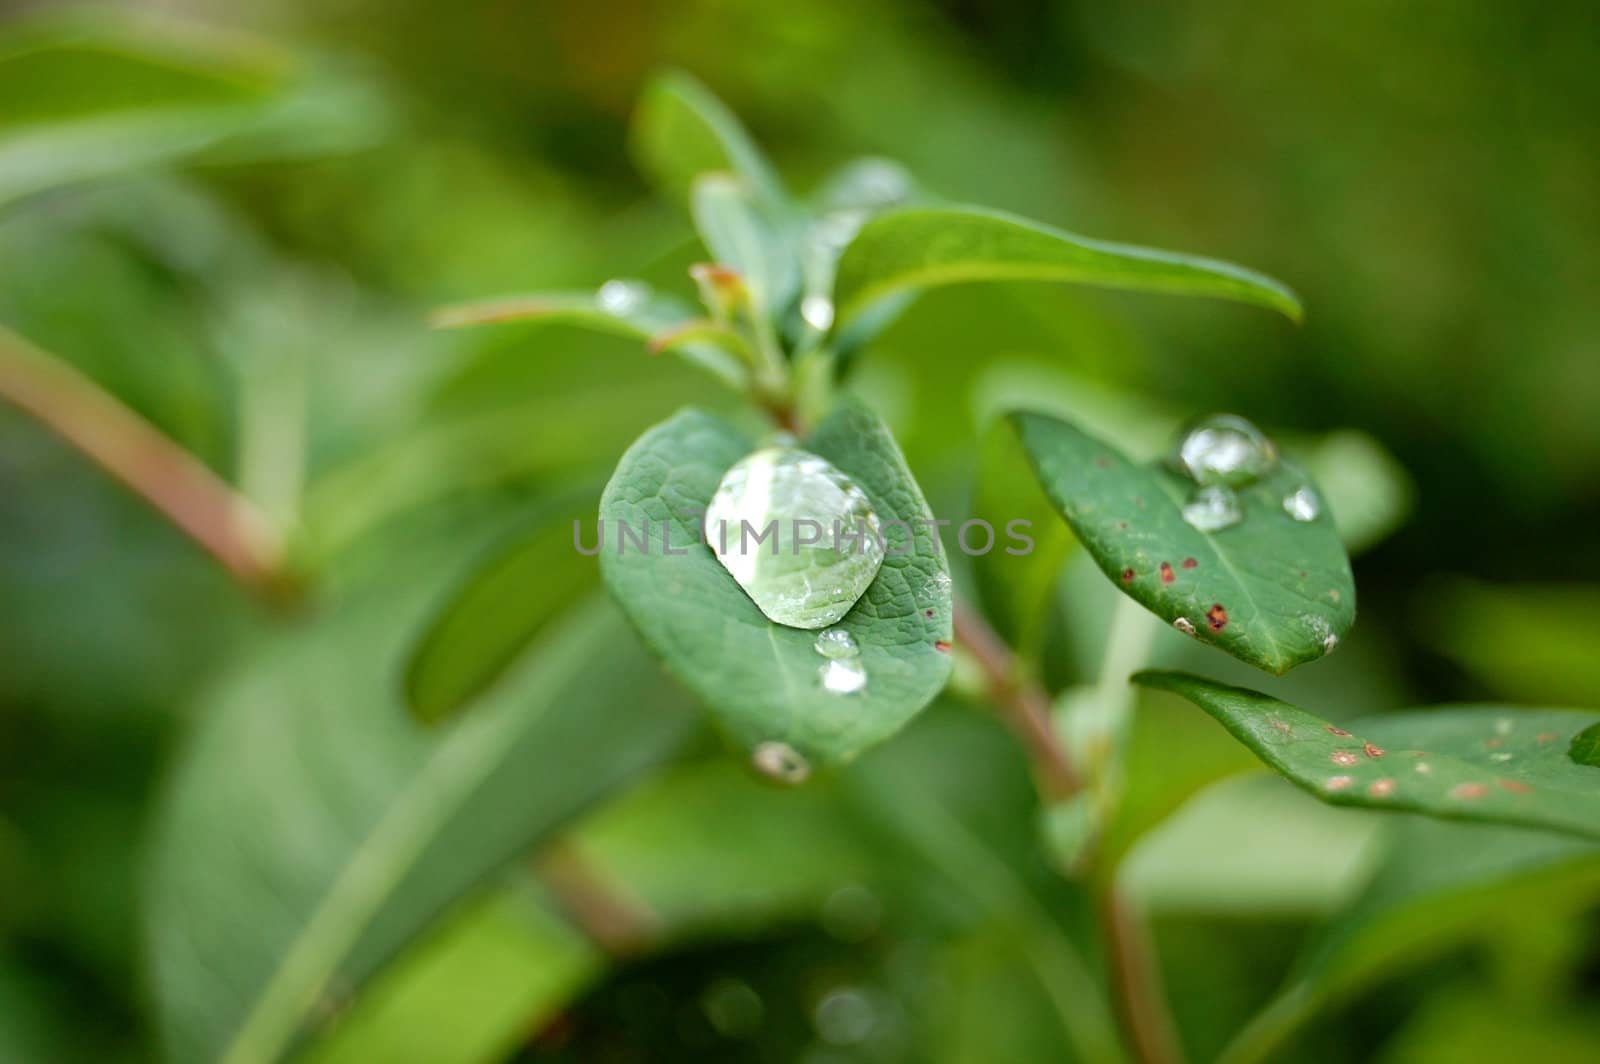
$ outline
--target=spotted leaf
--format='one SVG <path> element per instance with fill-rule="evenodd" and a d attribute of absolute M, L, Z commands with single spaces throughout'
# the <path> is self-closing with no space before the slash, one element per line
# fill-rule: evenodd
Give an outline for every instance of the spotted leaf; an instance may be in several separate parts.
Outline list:
<path fill-rule="evenodd" d="M 1198 485 L 1162 461 L 1141 465 L 1066 422 L 1044 414 L 1017 413 L 1010 416 L 1045 492 L 1099 566 L 1121 590 L 1175 627 L 1277 676 L 1300 664 L 1320 658 L 1337 645 L 1355 619 L 1355 589 L 1348 559 L 1326 506 L 1307 520 L 1291 517 L 1285 502 L 1310 483 L 1304 472 L 1281 460 L 1259 479 L 1232 491 L 1241 518 L 1226 527 L 1205 530 L 1184 517 Z"/>
<path fill-rule="evenodd" d="M 1211 715 L 1267 765 L 1329 803 L 1416 812 L 1432 816 L 1547 828 L 1600 839 L 1600 769 L 1578 764 L 1567 756 L 1572 737 L 1600 723 L 1600 712 L 1496 706 L 1451 706 L 1387 715 L 1356 722 L 1347 729 L 1264 694 L 1176 672 L 1155 671 L 1137 674 L 1135 682 L 1181 695 Z"/>

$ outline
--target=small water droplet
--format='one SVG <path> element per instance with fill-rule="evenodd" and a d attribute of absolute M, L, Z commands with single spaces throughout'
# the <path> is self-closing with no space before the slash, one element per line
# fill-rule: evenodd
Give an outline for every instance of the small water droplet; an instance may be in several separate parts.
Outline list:
<path fill-rule="evenodd" d="M 878 520 L 864 491 L 824 458 L 792 447 L 765 447 L 745 457 L 727 471 L 707 507 L 704 525 L 705 540 L 724 567 L 772 622 L 812 630 L 833 624 L 846 614 L 872 583 L 887 551 Z"/>
<path fill-rule="evenodd" d="M 788 783 L 801 783 L 810 775 L 810 765 L 802 755 L 788 744 L 780 741 L 767 741 L 756 746 L 752 753 L 753 764 L 764 776 Z"/>
<path fill-rule="evenodd" d="M 596 297 L 600 308 L 610 314 L 619 315 L 627 314 L 639 309 L 649 299 L 650 291 L 649 286 L 642 283 L 617 279 L 606 281 L 599 289 Z"/>
<path fill-rule="evenodd" d="M 1302 522 L 1314 521 L 1321 513 L 1321 503 L 1315 492 L 1309 486 L 1302 486 L 1284 498 L 1282 504 L 1285 511 L 1292 519 Z"/>
<path fill-rule="evenodd" d="M 1513 754 L 1509 752 L 1501 751 L 1489 754 L 1489 760 L 1502 763 L 1509 761 L 1513 758 Z"/>
<path fill-rule="evenodd" d="M 1195 626 L 1189 619 L 1180 616 L 1173 621 L 1173 626 L 1180 632 L 1186 635 L 1194 636 L 1196 632 Z"/>
<path fill-rule="evenodd" d="M 1218 414 L 1201 419 L 1188 429 L 1178 443 L 1174 457 L 1175 464 L 1200 486 L 1242 486 L 1253 482 L 1271 470 L 1277 459 L 1276 449 L 1271 440 L 1249 421 L 1236 415 Z"/>
<path fill-rule="evenodd" d="M 1419 774 L 1426 775 L 1431 775 L 1432 771 L 1432 766 L 1428 763 L 1418 761 L 1414 766 L 1414 771 Z"/>
<path fill-rule="evenodd" d="M 819 680 L 824 689 L 834 694 L 850 694 L 858 692 L 867 685 L 867 673 L 855 658 L 832 659 L 819 668 Z"/>
<path fill-rule="evenodd" d="M 808 325 L 819 331 L 825 331 L 831 327 L 834 317 L 834 305 L 828 297 L 818 294 L 810 294 L 802 300 L 800 310 L 802 317 Z"/>
<path fill-rule="evenodd" d="M 817 653 L 829 659 L 855 658 L 859 653 L 859 647 L 850 632 L 843 628 L 828 628 L 818 634 L 813 645 Z"/>
<path fill-rule="evenodd" d="M 1213 532 L 1222 530 L 1238 524 L 1243 518 L 1243 513 L 1236 495 L 1226 487 L 1213 485 L 1198 488 L 1181 510 L 1185 521 L 1198 530 L 1204 532 Z"/>

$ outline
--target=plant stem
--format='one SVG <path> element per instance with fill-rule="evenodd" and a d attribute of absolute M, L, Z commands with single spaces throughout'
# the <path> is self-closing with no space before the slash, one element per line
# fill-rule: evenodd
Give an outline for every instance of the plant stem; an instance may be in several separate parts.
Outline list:
<path fill-rule="evenodd" d="M 1123 891 L 1113 884 L 1106 890 L 1099 907 L 1099 925 L 1105 939 L 1115 998 L 1137 1059 L 1146 1064 L 1177 1064 L 1184 1059 L 1168 1008 L 1157 961 L 1143 920 Z"/>
<path fill-rule="evenodd" d="M 659 919 L 644 903 L 619 889 L 621 885 L 610 882 L 569 842 L 561 841 L 548 846 L 534 861 L 535 874 L 555 896 L 562 909 L 599 947 L 614 959 L 642 954 L 659 936 Z"/>
<path fill-rule="evenodd" d="M 281 590 L 285 548 L 275 528 L 251 501 L 238 494 L 186 449 L 99 387 L 89 377 L 0 326 L 0 395 L 40 422 L 139 495 L 224 566 L 244 586 L 271 597 Z"/>
<path fill-rule="evenodd" d="M 1051 721 L 1051 700 L 1042 687 L 1023 676 L 1014 653 L 980 614 L 959 598 L 954 605 L 954 636 L 976 660 L 984 672 L 990 696 L 1000 710 L 1002 717 L 1017 735 L 1029 756 L 1042 798 L 1047 802 L 1061 801 L 1077 793 L 1080 785 L 1075 768 L 1060 744 Z"/>

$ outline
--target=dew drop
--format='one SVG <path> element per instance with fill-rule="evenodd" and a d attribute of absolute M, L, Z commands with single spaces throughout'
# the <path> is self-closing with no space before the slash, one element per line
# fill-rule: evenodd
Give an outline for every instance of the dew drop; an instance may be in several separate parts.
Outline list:
<path fill-rule="evenodd" d="M 1199 485 L 1240 487 L 1254 482 L 1272 469 L 1277 459 L 1276 447 L 1252 422 L 1234 415 L 1218 414 L 1201 419 L 1188 429 L 1178 443 L 1174 457 L 1175 465 Z"/>
<path fill-rule="evenodd" d="M 807 324 L 819 331 L 826 331 L 832 324 L 834 317 L 834 305 L 828 297 L 818 294 L 807 295 L 802 301 L 800 309 L 802 317 Z"/>
<path fill-rule="evenodd" d="M 788 744 L 780 741 L 767 741 L 755 746 L 752 755 L 752 761 L 757 770 L 770 778 L 789 783 L 801 783 L 810 775 L 810 765 L 802 755 Z"/>
<path fill-rule="evenodd" d="M 650 287 L 640 282 L 612 279 L 604 283 L 597 292 L 597 301 L 601 309 L 613 315 L 624 315 L 640 309 L 650 297 Z"/>
<path fill-rule="evenodd" d="M 850 632 L 843 628 L 828 628 L 819 633 L 813 643 L 814 648 L 818 654 L 830 659 L 844 659 L 856 657 L 859 653 L 859 647 Z"/>
<path fill-rule="evenodd" d="M 772 622 L 812 630 L 834 624 L 854 605 L 876 577 L 886 552 L 878 518 L 863 490 L 827 460 L 797 448 L 776 446 L 759 449 L 728 469 L 707 507 L 704 526 L 706 542 L 723 566 Z"/>
<path fill-rule="evenodd" d="M 1309 486 L 1302 486 L 1282 500 L 1283 509 L 1293 519 L 1300 522 L 1312 522 L 1321 514 L 1321 504 L 1315 492 Z"/>
<path fill-rule="evenodd" d="M 1182 512 L 1185 521 L 1198 530 L 1204 532 L 1213 532 L 1222 530 L 1238 524 L 1243 518 L 1243 513 L 1236 495 L 1227 487 L 1212 485 L 1197 489 L 1184 506 Z"/>
<path fill-rule="evenodd" d="M 830 660 L 819 668 L 819 680 L 823 688 L 833 694 L 851 694 L 861 691 L 867 685 L 867 672 L 854 657 Z"/>

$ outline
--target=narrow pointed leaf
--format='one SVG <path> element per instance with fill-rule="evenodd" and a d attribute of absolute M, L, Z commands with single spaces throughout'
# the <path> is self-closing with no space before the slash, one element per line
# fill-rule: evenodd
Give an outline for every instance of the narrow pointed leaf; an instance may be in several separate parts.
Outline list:
<path fill-rule="evenodd" d="M 1496 706 L 1450 706 L 1373 718 L 1344 729 L 1303 710 L 1260 693 L 1174 672 L 1146 672 L 1134 677 L 1139 684 L 1179 694 L 1210 714 L 1268 765 L 1323 800 L 1330 803 L 1415 812 L 1443 818 L 1495 822 L 1551 829 L 1600 839 L 1600 769 L 1579 764 L 1567 756 L 1572 737 L 1600 720 L 1600 712 Z"/>
<path fill-rule="evenodd" d="M 655 292 L 641 282 L 612 281 L 597 292 L 565 291 L 524 294 L 444 306 L 429 315 L 435 328 L 457 328 L 527 321 L 571 325 L 650 344 L 658 337 L 696 322 L 695 310 L 678 300 Z M 735 390 L 743 390 L 746 371 L 740 360 L 718 344 L 692 337 L 670 345 L 673 352 L 712 374 Z"/>
<path fill-rule="evenodd" d="M 793 300 L 800 281 L 798 256 L 789 239 L 788 226 L 782 217 L 762 209 L 745 183 L 729 174 L 713 173 L 698 177 L 693 186 L 691 204 L 696 228 L 718 264 L 734 270 L 743 279 L 758 310 L 769 314 L 781 309 Z"/>
<path fill-rule="evenodd" d="M 1042 414 L 1020 413 L 1011 416 L 1044 489 L 1104 573 L 1122 590 L 1164 620 L 1258 668 L 1280 675 L 1297 665 L 1320 658 L 1341 640 L 1355 619 L 1355 590 L 1349 562 L 1327 508 L 1310 521 L 1296 520 L 1284 511 L 1283 499 L 1308 482 L 1304 474 L 1282 460 L 1260 480 L 1236 491 L 1244 519 L 1220 531 L 1202 531 L 1189 523 L 1182 512 L 1195 483 L 1162 462 L 1140 465 L 1066 422 Z"/>
<path fill-rule="evenodd" d="M 907 290 L 976 281 L 1050 281 L 1221 298 L 1272 308 L 1298 322 L 1301 305 L 1291 290 L 1267 276 L 1224 261 L 1085 238 L 999 211 L 969 207 L 925 206 L 884 212 L 867 223 L 847 248 L 839 264 L 835 295 L 841 323 L 855 317 L 882 299 Z"/>
<path fill-rule="evenodd" d="M 452 716 L 502 676 L 552 622 L 584 598 L 599 580 L 595 563 L 575 564 L 576 543 L 575 521 L 587 539 L 595 533 L 586 508 L 550 515 L 515 545 L 498 551 L 451 595 L 432 620 L 412 654 L 406 672 L 406 699 L 413 715 L 425 723 L 436 724 Z"/>
<path fill-rule="evenodd" d="M 706 413 L 688 409 L 645 433 L 623 457 L 602 498 L 600 512 L 607 540 L 601 554 L 602 576 L 646 642 L 707 705 L 736 742 L 751 751 L 766 743 L 784 743 L 812 765 L 843 762 L 896 731 L 938 694 L 949 674 L 950 592 L 945 557 L 932 528 L 926 503 L 886 427 L 874 414 L 855 403 L 843 403 L 802 444 L 854 480 L 885 524 L 898 521 L 910 536 L 889 534 L 891 549 L 872 585 L 838 624 L 855 639 L 866 683 L 853 693 L 831 693 L 819 680 L 828 661 L 814 649 L 818 633 L 774 624 L 761 612 L 703 542 L 701 518 L 724 473 L 756 446 L 732 426 Z M 647 546 L 619 537 L 647 533 Z"/>
<path fill-rule="evenodd" d="M 676 70 L 658 77 L 646 87 L 633 118 L 631 138 L 636 159 L 648 176 L 664 189 L 678 196 L 686 193 L 698 175 L 719 171 L 734 173 L 749 182 L 761 200 L 774 204 L 787 198 L 778 175 L 730 109 L 697 79 Z"/>

